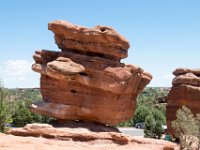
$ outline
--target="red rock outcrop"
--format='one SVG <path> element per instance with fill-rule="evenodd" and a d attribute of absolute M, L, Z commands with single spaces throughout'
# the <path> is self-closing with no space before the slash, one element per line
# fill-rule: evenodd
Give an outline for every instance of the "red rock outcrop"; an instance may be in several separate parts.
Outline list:
<path fill-rule="evenodd" d="M 67 127 L 62 127 L 56 128 L 50 125 L 44 124 L 29 124 L 22 128 L 14 128 L 9 131 L 10 135 L 0 134 L 0 150 L 25 150 L 29 149 L 46 150 L 61 150 L 65 149 L 76 150 L 111 150 L 109 149 L 116 150 L 128 150 L 132 149 L 137 150 L 173 150 L 178 149 L 177 145 L 173 143 L 161 140 L 151 139 L 139 137 L 132 137 L 125 135 L 122 133 L 112 132 L 114 130 L 110 129 L 105 130 L 105 126 L 97 125 L 89 123 L 89 127 L 93 126 L 94 129 L 99 129 L 99 132 L 94 132 L 86 127 L 73 128 Z"/>
<path fill-rule="evenodd" d="M 61 50 L 61 52 L 57 52 L 45 50 L 37 50 L 33 56 L 36 63 L 32 66 L 33 70 L 41 74 L 41 91 L 44 101 L 37 104 L 32 104 L 31 109 L 33 112 L 53 117 L 58 119 L 69 120 L 82 120 L 103 123 L 103 124 L 114 125 L 127 120 L 132 117 L 135 109 L 135 105 L 137 96 L 151 80 L 152 76 L 148 73 L 144 72 L 140 67 L 133 65 L 127 65 L 120 63 L 120 59 L 127 57 L 129 45 L 128 41 L 113 29 L 109 27 L 98 26 L 90 29 L 72 24 L 64 21 L 56 21 L 49 23 L 49 29 L 54 32 L 56 43 Z"/>
<path fill-rule="evenodd" d="M 102 26 L 97 26 L 93 28 L 88 28 L 81 26 L 74 25 L 68 22 L 64 21 L 55 21 L 50 23 L 49 22 L 48 29 L 54 32 L 55 36 L 56 43 L 61 50 L 65 51 L 69 51 L 69 49 L 72 49 L 77 50 L 83 53 L 87 52 L 92 53 L 98 54 L 105 57 L 112 59 L 116 59 L 120 60 L 122 58 L 126 58 L 127 56 L 127 51 L 129 47 L 129 42 L 123 37 L 110 27 Z"/>
<path fill-rule="evenodd" d="M 172 83 L 173 85 L 168 95 L 167 102 L 167 124 L 169 132 L 173 134 L 173 130 L 171 127 L 171 121 L 175 120 L 176 118 L 176 114 L 177 110 L 181 108 L 183 105 L 190 109 L 193 113 L 200 113 L 200 69 L 196 69 L 192 70 L 193 69 L 189 69 L 177 68 L 173 73 L 176 77 L 174 78 Z"/>

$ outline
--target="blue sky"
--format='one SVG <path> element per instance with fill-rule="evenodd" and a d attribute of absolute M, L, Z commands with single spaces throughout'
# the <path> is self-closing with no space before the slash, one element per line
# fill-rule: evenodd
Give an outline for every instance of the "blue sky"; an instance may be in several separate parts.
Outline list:
<path fill-rule="evenodd" d="M 97 25 L 105 25 L 114 27 L 120 33 L 126 37 L 129 41 L 131 46 L 129 50 L 129 57 L 123 60 L 124 63 L 136 64 L 152 74 L 154 78 L 149 86 L 170 86 L 173 78 L 172 71 L 178 67 L 183 67 L 196 68 L 200 67 L 200 4 L 200 0 L 112 0 L 52 0 L 1 0 L 0 5 L 0 66 L 0 77 L 3 81 L 5 87 L 39 87 L 39 75 L 30 70 L 33 62 L 32 55 L 36 49 L 43 49 L 58 50 L 53 37 L 53 33 L 47 29 L 48 22 L 61 19 L 69 21 L 73 23 L 90 27 Z"/>

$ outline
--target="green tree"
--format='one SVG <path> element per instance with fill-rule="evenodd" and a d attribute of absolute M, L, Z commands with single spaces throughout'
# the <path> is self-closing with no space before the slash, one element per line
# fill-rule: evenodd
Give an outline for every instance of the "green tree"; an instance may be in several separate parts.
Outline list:
<path fill-rule="evenodd" d="M 17 127 L 21 127 L 27 124 L 28 123 L 32 123 L 33 117 L 31 113 L 28 109 L 29 102 L 28 101 L 18 100 L 15 103 L 15 109 L 12 116 L 13 120 L 13 125 Z"/>
<path fill-rule="evenodd" d="M 157 103 L 156 97 L 156 93 L 155 90 L 151 89 L 145 89 L 144 92 L 139 95 L 137 99 L 137 107 L 142 106 L 140 105 L 145 105 L 149 107 L 150 107 Z"/>
<path fill-rule="evenodd" d="M 145 130 L 144 128 L 145 137 L 156 138 L 160 139 L 162 135 L 163 131 L 162 124 L 163 126 L 166 122 L 166 119 L 163 113 L 157 109 L 153 110 L 146 118 L 145 123 Z"/>
<path fill-rule="evenodd" d="M 183 106 L 182 107 L 182 108 L 177 111 L 176 118 L 177 119 L 172 122 L 172 127 L 175 131 L 175 136 L 179 138 L 180 140 L 180 149 L 192 149 L 192 145 L 200 135 L 199 127 L 200 125 L 198 121 L 198 117 L 200 117 L 198 114 L 196 119 L 194 115 L 187 107 Z M 198 146 L 199 148 L 199 145 Z"/>
<path fill-rule="evenodd" d="M 12 121 L 11 115 L 9 109 L 9 104 L 6 100 L 6 96 L 7 96 L 6 92 L 0 80 L 0 132 L 5 132 L 6 128 L 6 124 L 11 123 Z"/>
<path fill-rule="evenodd" d="M 119 126 L 133 126 L 137 123 L 141 122 L 145 122 L 145 119 L 150 112 L 155 109 L 161 110 L 159 111 L 162 112 L 163 115 L 162 115 L 164 119 L 162 119 L 165 125 L 166 107 L 166 105 L 164 104 L 159 104 L 159 99 L 162 98 L 164 99 L 168 93 L 169 91 L 169 89 L 167 88 L 152 88 L 146 87 L 143 92 L 139 94 L 139 95 L 137 98 L 137 103 L 135 113 L 134 115 L 129 121 L 119 124 Z"/>
<path fill-rule="evenodd" d="M 151 110 L 151 108 L 147 106 L 143 105 L 139 105 L 141 106 L 138 106 L 138 109 L 137 107 L 134 117 L 133 121 L 134 119 L 134 124 L 141 122 L 145 122 L 146 117 L 150 114 Z"/>
<path fill-rule="evenodd" d="M 166 105 L 159 104 L 161 105 L 158 105 L 157 109 L 161 111 L 164 115 L 165 117 L 166 115 Z"/>
<path fill-rule="evenodd" d="M 35 114 L 36 113 L 32 113 L 29 109 L 29 107 L 32 102 L 32 100 L 16 100 L 14 103 L 15 108 L 12 115 L 13 121 L 13 125 L 16 127 L 22 127 L 27 124 L 30 123 L 38 122 L 39 123 L 48 123 L 52 121 L 53 119 L 49 117 Z"/>
<path fill-rule="evenodd" d="M 162 113 L 163 112 L 157 109 L 154 109 L 152 112 L 152 113 L 154 117 L 157 122 L 161 122 L 162 125 L 166 124 L 166 118 L 164 114 Z"/>

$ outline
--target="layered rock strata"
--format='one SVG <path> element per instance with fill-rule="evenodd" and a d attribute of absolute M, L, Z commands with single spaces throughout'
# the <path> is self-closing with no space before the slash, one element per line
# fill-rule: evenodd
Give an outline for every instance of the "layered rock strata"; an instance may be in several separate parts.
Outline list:
<path fill-rule="evenodd" d="M 182 106 L 186 106 L 188 108 L 194 113 L 200 113 L 200 69 L 190 69 L 178 68 L 172 73 L 176 76 L 175 77 L 172 82 L 173 86 L 170 91 L 168 95 L 167 102 L 167 121 L 168 129 L 170 133 L 173 133 L 173 129 L 171 127 L 171 122 L 176 119 L 176 114 L 177 110 L 181 108 Z"/>
<path fill-rule="evenodd" d="M 37 50 L 33 56 L 36 63 L 32 66 L 33 70 L 41 74 L 40 84 L 42 96 L 44 101 L 37 104 L 32 104 L 31 109 L 33 112 L 64 120 L 82 120 L 96 122 L 110 125 L 114 125 L 127 120 L 133 115 L 137 96 L 151 80 L 152 76 L 148 73 L 143 71 L 140 67 L 133 65 L 126 65 L 120 62 L 121 58 L 126 58 L 129 45 L 128 41 L 113 29 L 109 27 L 99 26 L 92 28 L 88 28 L 74 25 L 64 21 L 56 21 L 49 23 L 48 27 L 55 35 L 55 39 L 56 43 L 61 50 L 61 52 L 50 51 L 46 50 Z"/>
<path fill-rule="evenodd" d="M 132 149 L 137 150 L 174 150 L 179 148 L 176 144 L 162 140 L 151 139 L 139 137 L 131 137 L 119 132 L 113 132 L 113 129 L 106 127 L 102 125 L 96 125 L 90 123 L 89 126 L 79 126 L 79 128 L 69 127 L 64 127 L 56 128 L 50 125 L 46 124 L 28 124 L 22 128 L 12 128 L 8 133 L 13 135 L 6 135 L 0 133 L 0 150 L 23 150 L 27 149 L 48 150 L 61 150 L 65 149 L 76 150 L 111 150 L 109 149 L 116 150 L 128 150 Z M 100 130 L 99 132 L 91 131 L 91 128 Z M 79 122 L 76 123 L 79 124 Z"/>

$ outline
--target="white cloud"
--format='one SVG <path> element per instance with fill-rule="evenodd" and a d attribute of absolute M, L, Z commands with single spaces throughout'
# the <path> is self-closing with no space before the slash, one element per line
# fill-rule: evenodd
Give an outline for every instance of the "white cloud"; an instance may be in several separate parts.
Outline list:
<path fill-rule="evenodd" d="M 38 87 L 39 85 L 39 80 L 38 75 L 31 70 L 31 65 L 32 67 L 33 62 L 25 60 L 8 60 L 0 64 L 1 67 L 0 72 L 0 76 L 1 80 L 3 80 L 5 87 L 13 88 L 18 87 Z"/>
<path fill-rule="evenodd" d="M 23 78 L 27 76 L 31 71 L 31 68 L 30 68 L 32 64 L 32 62 L 29 62 L 25 60 L 9 60 L 5 62 L 4 61 L 3 69 L 3 73 L 6 75 L 4 76 L 20 78 L 24 77 Z"/>

